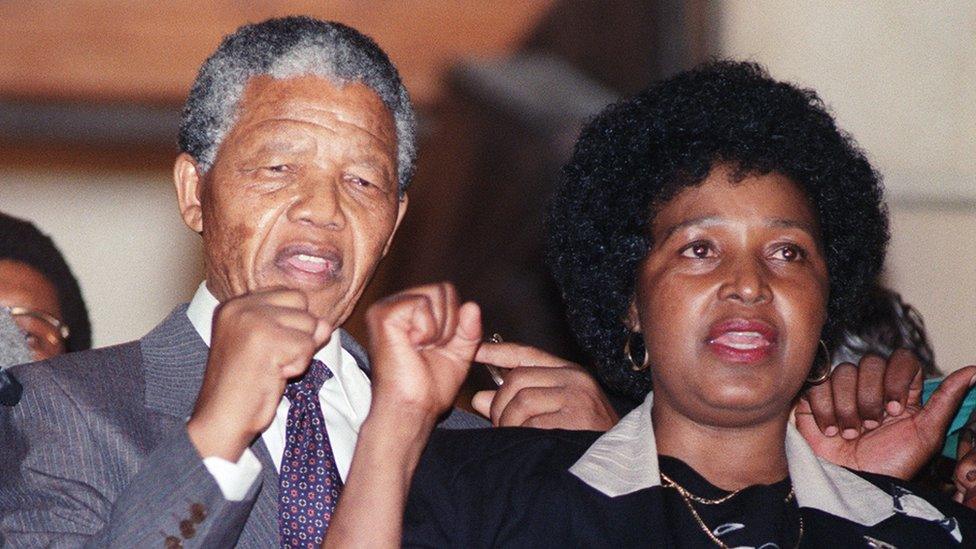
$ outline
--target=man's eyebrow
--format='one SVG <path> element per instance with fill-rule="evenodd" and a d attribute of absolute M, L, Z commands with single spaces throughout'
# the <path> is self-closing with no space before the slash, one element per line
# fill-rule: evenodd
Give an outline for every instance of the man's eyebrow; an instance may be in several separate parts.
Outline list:
<path fill-rule="evenodd" d="M 255 152 L 262 153 L 282 153 L 293 152 L 307 147 L 308 146 L 295 139 L 276 139 L 263 142 L 255 149 Z"/>
<path fill-rule="evenodd" d="M 355 155 L 351 160 L 353 164 L 362 166 L 382 172 L 387 176 L 391 176 L 393 168 L 390 161 L 383 156 L 374 154 L 364 154 L 360 155 Z"/>

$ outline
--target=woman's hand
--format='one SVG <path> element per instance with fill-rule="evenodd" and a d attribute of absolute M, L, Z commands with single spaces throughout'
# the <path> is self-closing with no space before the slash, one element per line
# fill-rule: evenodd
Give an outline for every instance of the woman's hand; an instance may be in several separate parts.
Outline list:
<path fill-rule="evenodd" d="M 976 366 L 967 366 L 948 375 L 923 408 L 921 404 L 922 381 L 920 372 L 913 377 L 905 403 L 895 407 L 890 401 L 886 406 L 887 411 L 877 427 L 865 431 L 855 438 L 825 435 L 817 425 L 808 400 L 802 397 L 796 409 L 796 426 L 817 455 L 839 465 L 857 470 L 883 474 L 903 479 L 912 478 L 940 446 L 947 428 L 966 393 L 976 379 Z"/>
<path fill-rule="evenodd" d="M 438 283 L 410 289 L 377 302 L 367 312 L 372 376 L 373 402 L 371 409 L 378 413 L 388 410 L 398 417 L 408 419 L 413 416 L 432 421 L 450 408 L 465 377 L 481 341 L 480 309 L 473 301 L 460 305 L 455 287 L 448 283 Z"/>
<path fill-rule="evenodd" d="M 324 547 L 399 547 L 404 507 L 413 473 L 438 417 L 452 405 L 481 341 L 480 309 L 471 301 L 459 306 L 455 288 L 446 282 L 407 290 L 376 303 L 366 314 L 369 331 L 373 397 L 370 412 L 361 428 L 346 484 L 329 528 Z"/>

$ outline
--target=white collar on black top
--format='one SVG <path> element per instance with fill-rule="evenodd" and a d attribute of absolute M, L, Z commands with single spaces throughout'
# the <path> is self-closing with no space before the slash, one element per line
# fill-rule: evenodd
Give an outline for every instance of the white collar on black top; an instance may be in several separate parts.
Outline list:
<path fill-rule="evenodd" d="M 897 513 L 932 521 L 949 521 L 951 534 L 961 542 L 961 533 L 953 518 L 949 519 L 927 501 L 906 491 L 893 496 L 853 473 L 816 456 L 810 446 L 791 423 L 787 425 L 786 450 L 789 471 L 799 507 L 810 507 L 867 526 L 873 526 Z M 651 420 L 652 392 L 640 406 L 621 419 L 619 423 L 595 441 L 579 460 L 570 468 L 570 472 L 591 487 L 610 497 L 615 497 L 661 485 L 655 436 Z"/>

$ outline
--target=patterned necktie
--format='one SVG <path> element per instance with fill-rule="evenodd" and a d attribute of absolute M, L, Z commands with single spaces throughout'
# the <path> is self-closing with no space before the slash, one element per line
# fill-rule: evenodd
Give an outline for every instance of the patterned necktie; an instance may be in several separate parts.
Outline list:
<path fill-rule="evenodd" d="M 302 378 L 287 385 L 285 395 L 290 402 L 286 426 L 286 442 L 279 475 L 279 530 L 282 547 L 320 547 L 338 500 L 342 486 L 329 440 L 318 394 L 323 383 L 334 375 L 321 361 L 313 360 L 309 369 Z"/>

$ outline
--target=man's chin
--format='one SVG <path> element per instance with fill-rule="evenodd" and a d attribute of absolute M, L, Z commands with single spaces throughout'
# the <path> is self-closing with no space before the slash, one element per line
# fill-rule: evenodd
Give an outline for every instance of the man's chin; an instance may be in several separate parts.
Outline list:
<path fill-rule="evenodd" d="M 340 297 L 335 295 L 330 292 L 326 295 L 322 295 L 322 293 L 310 294 L 306 292 L 309 305 L 308 312 L 317 318 L 327 321 L 334 327 L 338 327 L 340 323 L 345 321 L 345 317 L 348 316 L 344 311 L 345 307 Z"/>

